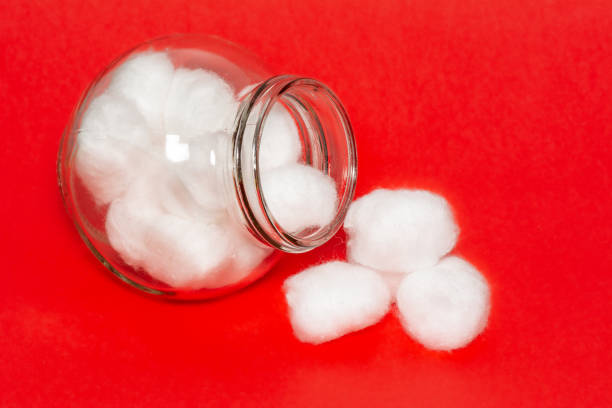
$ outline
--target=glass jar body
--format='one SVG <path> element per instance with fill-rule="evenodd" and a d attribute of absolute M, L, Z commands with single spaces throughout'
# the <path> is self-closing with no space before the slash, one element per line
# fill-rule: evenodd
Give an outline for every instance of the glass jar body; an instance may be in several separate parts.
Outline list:
<path fill-rule="evenodd" d="M 61 144 L 58 161 L 59 182 L 66 207 L 83 239 L 99 260 L 122 280 L 148 293 L 183 299 L 210 298 L 234 291 L 256 280 L 272 267 L 282 252 L 301 252 L 320 245 L 336 233 L 352 195 L 356 174 L 356 160 L 350 126 L 341 106 L 332 112 L 320 101 L 310 100 L 310 112 L 300 112 L 294 107 L 309 103 L 303 96 L 287 98 L 306 90 L 302 79 L 290 77 L 273 77 L 263 64 L 252 54 L 224 40 L 209 36 L 179 35 L 149 41 L 131 50 L 110 64 L 88 88 L 72 115 Z M 333 180 L 338 192 L 333 219 L 318 226 L 299 231 L 286 231 L 269 211 L 261 186 L 260 173 L 269 161 L 259 162 L 266 154 L 265 127 L 292 134 L 292 149 L 294 161 L 315 167 Z M 332 96 L 320 90 L 317 83 L 311 92 L 326 100 Z M 328 146 L 343 157 L 337 162 L 330 158 Z M 272 147 L 272 162 L 283 155 Z M 312 121 L 324 124 L 313 130 Z"/>

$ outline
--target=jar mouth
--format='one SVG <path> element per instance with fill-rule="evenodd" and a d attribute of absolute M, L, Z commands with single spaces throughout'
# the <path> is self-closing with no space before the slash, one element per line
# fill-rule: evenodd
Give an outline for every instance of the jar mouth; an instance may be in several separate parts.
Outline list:
<path fill-rule="evenodd" d="M 239 108 L 232 140 L 232 165 L 231 172 L 233 188 L 237 201 L 240 215 L 250 232 L 259 240 L 285 252 L 297 253 L 305 252 L 321 245 L 330 239 L 341 227 L 349 205 L 354 196 L 357 174 L 357 154 L 352 130 L 348 116 L 340 100 L 327 86 L 315 79 L 284 75 L 273 77 L 256 86 L 243 97 Z M 328 223 L 296 232 L 287 230 L 277 221 L 263 192 L 262 183 L 263 168 L 260 162 L 261 142 L 266 120 L 275 104 L 282 104 L 296 124 L 302 145 L 302 163 L 318 170 L 333 180 L 337 193 L 337 198 L 333 219 Z"/>

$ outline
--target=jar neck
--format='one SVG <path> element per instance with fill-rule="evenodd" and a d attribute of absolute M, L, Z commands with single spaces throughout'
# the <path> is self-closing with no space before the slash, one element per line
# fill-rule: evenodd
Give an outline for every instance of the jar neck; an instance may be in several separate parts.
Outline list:
<path fill-rule="evenodd" d="M 340 101 L 328 87 L 313 79 L 284 75 L 271 78 L 259 84 L 241 98 L 231 145 L 229 176 L 230 193 L 235 199 L 237 213 L 250 233 L 260 241 L 282 251 L 293 253 L 305 252 L 321 245 L 331 238 L 342 225 L 348 206 L 353 199 L 357 174 L 357 160 L 355 144 L 349 119 Z M 296 233 L 285 230 L 275 219 L 268 206 L 263 192 L 259 161 L 260 143 L 268 115 L 276 102 L 282 104 L 290 114 L 298 129 L 302 146 L 302 163 L 314 167 L 333 179 L 338 193 L 335 216 L 329 224 Z"/>

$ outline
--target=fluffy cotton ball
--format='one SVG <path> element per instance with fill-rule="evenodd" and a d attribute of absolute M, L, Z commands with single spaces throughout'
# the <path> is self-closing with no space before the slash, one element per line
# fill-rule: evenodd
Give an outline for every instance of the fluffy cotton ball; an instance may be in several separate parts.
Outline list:
<path fill-rule="evenodd" d="M 271 247 L 266 247 L 259 243 L 251 236 L 232 220 L 228 219 L 223 226 L 225 231 L 228 235 L 232 245 L 231 265 L 218 275 L 217 279 L 214 283 L 214 287 L 220 287 L 237 283 L 248 277 L 264 260 L 272 251 Z M 206 287 L 213 288 L 210 284 Z"/>
<path fill-rule="evenodd" d="M 193 198 L 204 211 L 220 212 L 224 210 L 225 200 L 221 193 L 221 188 L 214 172 L 196 172 L 189 168 L 179 168 L 177 173 L 183 186 L 187 189 Z"/>
<path fill-rule="evenodd" d="M 351 261 L 383 271 L 408 273 L 420 268 L 432 266 L 454 247 L 459 232 L 450 207 L 443 197 L 424 190 L 394 190 L 378 189 L 352 203 L 345 219 L 344 227 L 348 235 L 347 248 L 347 257 Z"/>
<path fill-rule="evenodd" d="M 212 133 L 222 131 L 229 132 L 233 125 L 238 105 L 231 88 L 223 79 L 213 72 L 200 69 L 190 69 L 180 68 L 175 71 L 165 105 L 165 129 L 167 134 L 176 134 L 187 139 L 198 137 Z"/>
<path fill-rule="evenodd" d="M 149 274 L 157 279 L 167 283 L 172 287 L 198 289 L 198 288 L 216 286 L 219 277 L 229 265 L 231 244 L 221 228 L 213 223 L 185 219 L 171 215 L 164 215 L 156 220 L 154 228 L 149 231 L 150 235 L 146 238 L 152 255 L 145 260 L 144 268 Z"/>
<path fill-rule="evenodd" d="M 148 228 L 153 225 L 158 213 L 152 210 L 143 204 L 139 205 L 132 200 L 128 200 L 123 197 L 112 202 L 107 212 L 105 226 L 109 242 L 113 248 L 127 264 L 137 269 L 142 268 L 148 253 L 147 244 L 143 239 L 146 234 Z"/>
<path fill-rule="evenodd" d="M 287 108 L 281 102 L 276 102 L 271 107 L 266 118 L 263 128 L 260 142 L 259 157 L 259 164 L 262 170 L 266 170 L 292 163 L 297 163 L 302 153 L 302 147 L 299 130 L 292 116 Z M 240 100 L 260 84 L 253 84 L 243 88 L 236 97 Z M 245 130 L 245 137 L 252 137 L 256 126 L 248 126 Z"/>
<path fill-rule="evenodd" d="M 336 261 L 309 268 L 287 279 L 284 285 L 284 289 L 290 313 L 290 318 L 296 337 L 302 341 L 317 344 L 331 340 L 351 332 L 359 330 L 378 322 L 388 311 L 392 297 L 385 283 L 376 272 L 364 267 Z"/>
<path fill-rule="evenodd" d="M 386 283 L 393 298 L 396 296 L 399 286 L 406 274 L 402 273 L 394 273 L 381 271 L 377 271 L 379 275 Z"/>
<path fill-rule="evenodd" d="M 197 219 L 204 218 L 209 221 L 213 221 L 218 217 L 216 213 L 212 211 L 206 211 L 198 202 L 190 191 L 177 175 L 173 168 L 161 163 L 157 169 L 148 173 L 145 180 L 140 183 L 136 183 L 132 184 L 130 194 L 139 196 L 146 199 L 146 205 L 157 209 L 165 213 L 174 215 L 188 219 Z"/>
<path fill-rule="evenodd" d="M 78 131 L 75 161 L 75 168 L 76 172 L 93 196 L 97 204 L 106 204 L 123 194 L 139 171 L 146 163 L 150 159 L 144 150 L 150 143 L 151 137 L 149 129 L 144 118 L 130 102 L 119 96 L 104 93 L 93 100 L 84 114 Z"/>
<path fill-rule="evenodd" d="M 483 330 L 487 322 L 490 306 L 490 297 L 489 288 L 485 279 L 472 265 L 457 257 L 451 256 L 440 261 L 436 266 L 418 271 L 406 276 L 399 287 L 397 295 L 397 304 L 403 326 L 412 337 L 428 348 L 438 350 L 451 350 L 465 346 Z"/>
<path fill-rule="evenodd" d="M 220 139 L 226 139 L 228 135 L 221 133 L 214 134 L 184 141 L 188 152 L 188 159 L 184 161 L 176 163 L 171 163 L 170 166 L 176 173 L 181 182 L 193 197 L 198 204 L 203 210 L 208 211 L 219 212 L 223 211 L 227 204 L 223 192 L 221 180 L 222 176 L 221 172 L 222 166 L 225 162 L 225 149 Z"/>
<path fill-rule="evenodd" d="M 337 194 L 333 179 L 314 168 L 299 164 L 290 164 L 262 173 L 262 189 L 265 200 L 273 216 L 283 229 L 293 233 L 301 231 L 309 227 L 319 227 L 329 224 L 334 218 L 336 212 Z"/>
<path fill-rule="evenodd" d="M 232 242 L 233 240 L 235 250 L 233 255 L 234 265 L 235 269 L 244 272 L 249 271 L 257 267 L 272 251 L 272 249 L 258 242 L 238 225 L 232 225 Z"/>
<path fill-rule="evenodd" d="M 225 230 L 215 222 L 201 217 L 189 217 L 188 204 L 181 202 L 181 195 L 163 194 L 163 188 L 158 195 L 150 190 L 155 187 L 155 183 L 145 183 L 144 187 L 131 189 L 129 194 L 112 202 L 107 213 L 106 230 L 111 245 L 126 263 L 137 269 L 143 269 L 154 278 L 173 287 L 196 289 L 215 285 L 219 276 L 231 261 L 231 243 Z M 166 196 L 166 201 L 158 199 Z"/>
<path fill-rule="evenodd" d="M 264 170 L 270 169 L 284 165 L 297 162 L 300 157 L 302 151 L 301 142 L 298 129 L 292 117 L 287 109 L 281 103 L 275 103 L 272 107 L 265 121 L 260 141 L 259 160 L 260 167 Z"/>
<path fill-rule="evenodd" d="M 120 95 L 134 103 L 151 128 L 157 133 L 163 133 L 163 113 L 166 100 L 174 72 L 174 67 L 167 54 L 163 52 L 146 51 L 134 55 L 117 67 L 113 73 L 108 89 L 109 92 Z"/>

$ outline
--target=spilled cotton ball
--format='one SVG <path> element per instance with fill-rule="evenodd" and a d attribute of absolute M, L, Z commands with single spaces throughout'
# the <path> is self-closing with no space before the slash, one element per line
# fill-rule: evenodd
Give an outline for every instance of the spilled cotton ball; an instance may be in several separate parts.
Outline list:
<path fill-rule="evenodd" d="M 102 94 L 94 99 L 83 116 L 77 138 L 77 154 L 75 158 L 75 166 L 76 172 L 99 205 L 106 204 L 124 193 L 135 176 L 147 160 L 146 149 L 150 142 L 150 131 L 144 118 L 132 104 L 122 97 L 108 94 Z"/>
<path fill-rule="evenodd" d="M 230 130 L 236 114 L 238 105 L 231 88 L 223 79 L 213 72 L 197 69 L 190 69 L 180 68 L 175 71 L 165 105 L 165 130 L 167 134 L 179 135 L 187 140 L 217 132 Z"/>
<path fill-rule="evenodd" d="M 325 342 L 364 328 L 378 322 L 388 311 L 392 297 L 384 282 L 375 272 L 367 268 L 342 262 L 336 261 L 309 268 L 285 280 L 284 288 L 292 326 L 296 336 L 300 341 L 316 344 Z"/>
<path fill-rule="evenodd" d="M 329 224 L 334 218 L 336 212 L 337 196 L 335 184 L 332 178 L 316 169 L 305 165 L 297 164 L 289 164 L 262 173 L 262 185 L 263 195 L 271 213 L 279 225 L 290 232 L 299 232 L 310 227 L 319 227 Z"/>
<path fill-rule="evenodd" d="M 458 257 L 449 256 L 430 268 L 420 270 L 406 276 L 399 287 L 397 295 L 397 304 L 403 326 L 410 336 L 428 348 L 438 350 L 451 350 L 465 346 L 483 330 L 487 322 L 490 306 L 490 294 L 488 285 L 484 277 L 469 263 Z"/>
<path fill-rule="evenodd" d="M 398 289 L 402 281 L 406 274 L 400 273 L 387 272 L 381 271 L 377 271 L 379 275 L 385 282 L 393 298 L 395 299 Z"/>
<path fill-rule="evenodd" d="M 150 128 L 157 133 L 163 132 L 163 115 L 166 101 L 174 73 L 174 67 L 167 54 L 163 52 L 146 51 L 134 55 L 117 67 L 113 73 L 108 89 L 109 93 L 119 95 L 133 103 L 145 118 Z"/>
<path fill-rule="evenodd" d="M 378 189 L 357 200 L 351 204 L 344 223 L 344 227 L 348 235 L 347 254 L 349 261 L 361 264 L 378 270 L 395 273 L 408 273 L 420 268 L 432 266 L 455 246 L 459 231 L 454 219 L 450 206 L 443 197 L 424 190 L 396 190 Z"/>
<path fill-rule="evenodd" d="M 275 103 L 272 107 L 266 119 L 263 129 L 260 143 L 259 158 L 259 162 L 262 169 L 266 170 L 282 166 L 286 164 L 297 163 L 301 155 L 301 143 L 298 129 L 292 117 L 285 107 L 279 103 Z"/>

